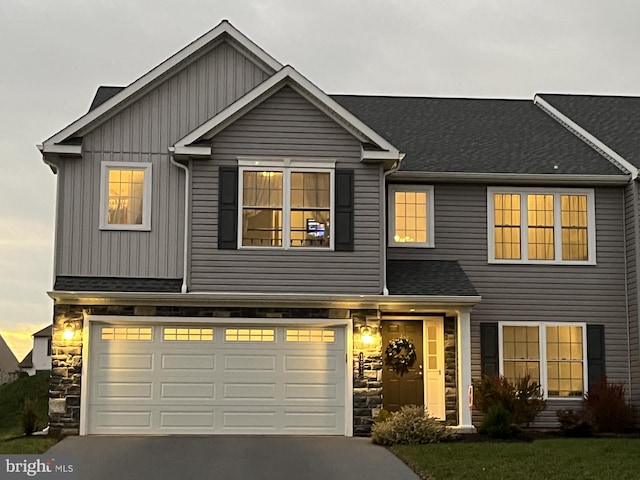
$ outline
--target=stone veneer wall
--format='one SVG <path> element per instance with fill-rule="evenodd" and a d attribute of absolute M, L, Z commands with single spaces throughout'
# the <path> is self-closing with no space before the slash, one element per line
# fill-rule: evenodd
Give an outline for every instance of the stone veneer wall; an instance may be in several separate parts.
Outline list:
<path fill-rule="evenodd" d="M 82 341 L 83 313 L 98 315 L 116 315 L 131 316 L 135 315 L 152 316 L 254 318 L 348 318 L 350 311 L 341 309 L 277 308 L 215 307 L 91 306 L 61 305 L 54 305 L 52 343 L 52 367 L 49 400 L 49 434 L 55 436 L 79 435 L 82 368 Z M 65 324 L 70 321 L 76 322 L 78 328 L 72 340 L 64 340 L 62 336 Z"/>
<path fill-rule="evenodd" d="M 445 317 L 444 322 L 444 352 L 445 374 L 445 416 L 447 425 L 459 425 L 458 412 L 458 404 L 457 397 L 458 391 L 457 378 L 457 374 L 456 321 L 456 317 Z"/>

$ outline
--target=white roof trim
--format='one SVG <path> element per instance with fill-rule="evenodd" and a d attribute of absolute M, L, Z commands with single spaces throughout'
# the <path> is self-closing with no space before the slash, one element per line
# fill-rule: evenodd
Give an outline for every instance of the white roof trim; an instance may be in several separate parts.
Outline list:
<path fill-rule="evenodd" d="M 210 138 L 241 116 L 247 111 L 267 98 L 285 82 L 290 82 L 290 86 L 312 103 L 323 110 L 340 123 L 345 124 L 352 129 L 352 133 L 362 141 L 367 141 L 375 144 L 385 151 L 390 156 L 396 159 L 400 158 L 400 151 L 395 147 L 304 77 L 292 67 L 287 65 L 279 71 L 222 111 L 178 141 L 174 147 L 185 147 L 202 138 Z"/>
<path fill-rule="evenodd" d="M 275 71 L 281 69 L 282 65 L 234 27 L 225 19 L 220 24 L 157 66 L 102 104 L 86 114 L 56 134 L 43 142 L 45 146 L 62 142 L 103 115 L 110 110 L 136 93 L 220 36 L 226 34 L 268 66 Z"/>
<path fill-rule="evenodd" d="M 194 156 L 196 157 L 201 156 L 205 156 L 209 157 L 211 154 L 211 146 L 177 146 L 175 147 L 169 147 L 169 151 L 176 156 Z"/>
<path fill-rule="evenodd" d="M 43 145 L 37 145 L 37 147 L 41 153 L 46 154 L 50 153 L 54 154 L 73 155 L 81 155 L 81 145 L 49 144 Z"/>
<path fill-rule="evenodd" d="M 605 153 L 605 154 L 613 159 L 620 164 L 615 167 L 621 166 L 631 172 L 631 177 L 635 180 L 638 176 L 638 168 L 593 135 L 570 118 L 562 113 L 550 104 L 539 95 L 534 95 L 534 104 L 538 105 L 567 128 L 573 131 L 576 136 L 580 137 L 588 143 L 596 147 L 595 149 Z"/>
<path fill-rule="evenodd" d="M 441 307 L 472 306 L 480 302 L 482 296 L 449 296 L 403 295 L 311 294 L 302 293 L 298 294 L 217 292 L 169 293 L 141 292 L 99 292 L 51 291 L 47 294 L 56 301 L 67 304 L 103 305 L 118 302 L 118 304 L 153 305 L 170 305 L 174 306 L 187 305 L 278 305 L 315 307 L 320 306 L 335 308 L 379 308 L 383 310 L 396 310 L 400 307 L 419 306 L 436 310 Z"/>

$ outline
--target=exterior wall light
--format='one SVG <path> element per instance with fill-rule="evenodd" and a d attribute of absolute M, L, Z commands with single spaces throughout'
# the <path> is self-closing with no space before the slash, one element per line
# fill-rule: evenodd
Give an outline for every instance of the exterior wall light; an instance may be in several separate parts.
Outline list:
<path fill-rule="evenodd" d="M 360 334 L 362 343 L 368 345 L 372 344 L 374 341 L 373 335 L 372 328 L 368 326 L 363 326 L 360 330 Z"/>
<path fill-rule="evenodd" d="M 74 320 L 68 320 L 64 322 L 63 329 L 63 339 L 66 341 L 70 341 L 74 339 L 76 333 L 80 326 L 78 321 Z"/>

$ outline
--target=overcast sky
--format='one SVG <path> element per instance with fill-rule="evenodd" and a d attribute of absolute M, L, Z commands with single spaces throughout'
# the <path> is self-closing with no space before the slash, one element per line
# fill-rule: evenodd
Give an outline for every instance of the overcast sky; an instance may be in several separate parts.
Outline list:
<path fill-rule="evenodd" d="M 52 302 L 45 292 L 52 288 L 52 244 L 54 220 L 55 176 L 43 163 L 35 146 L 85 113 L 98 85 L 127 85 L 226 18 L 227 20 L 283 64 L 290 64 L 327 93 L 510 98 L 532 98 L 536 92 L 640 95 L 640 27 L 640 3 L 636 0 L 283 0 L 179 0 L 0 0 L 0 305 L 0 331 L 20 359 L 30 350 L 30 334 L 52 321 Z"/>

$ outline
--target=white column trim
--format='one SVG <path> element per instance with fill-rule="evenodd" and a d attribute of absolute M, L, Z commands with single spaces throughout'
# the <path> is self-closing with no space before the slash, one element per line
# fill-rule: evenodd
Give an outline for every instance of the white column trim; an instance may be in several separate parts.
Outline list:
<path fill-rule="evenodd" d="M 457 343 L 458 377 L 458 403 L 459 421 L 457 430 L 467 432 L 475 432 L 475 428 L 472 421 L 472 411 L 469 405 L 468 393 L 469 388 L 472 384 L 471 373 L 471 349 L 470 308 L 462 308 L 458 310 L 457 319 Z"/>

